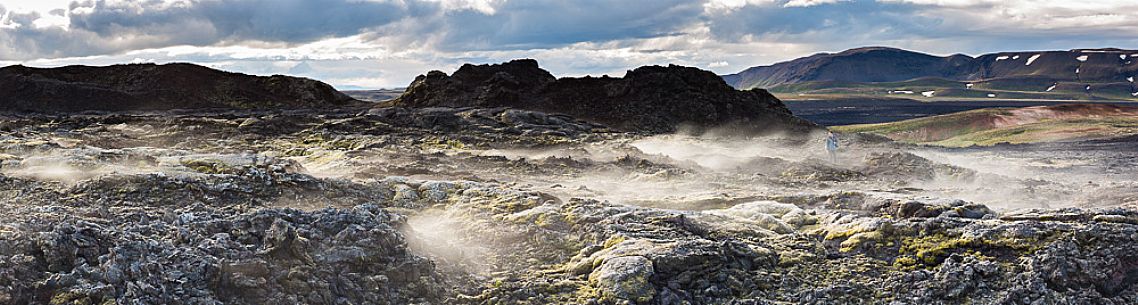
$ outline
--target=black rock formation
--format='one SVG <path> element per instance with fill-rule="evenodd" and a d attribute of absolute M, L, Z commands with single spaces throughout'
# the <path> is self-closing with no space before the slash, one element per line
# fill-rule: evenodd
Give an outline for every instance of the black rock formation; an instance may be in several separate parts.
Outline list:
<path fill-rule="evenodd" d="M 232 109 L 307 108 L 353 105 L 360 102 L 324 83 L 309 79 L 278 75 L 265 77 L 226 72 L 192 64 L 176 63 L 163 65 L 149 64 L 134 64 L 99 67 L 85 66 L 70 66 L 55 68 L 35 68 L 18 65 L 0 68 L 0 111 L 68 112 L 94 110 L 107 111 L 188 109 L 205 109 L 209 108 Z"/>
<path fill-rule="evenodd" d="M 449 76 L 437 70 L 416 78 L 403 95 L 383 106 L 420 107 L 509 107 L 528 110 L 564 114 L 627 131 L 654 133 L 671 132 L 685 126 L 698 128 L 728 126 L 749 131 L 790 130 L 807 130 L 815 125 L 792 115 L 782 102 L 763 89 L 736 91 L 714 73 L 694 68 L 672 65 L 666 66 L 647 66 L 628 71 L 623 78 L 602 77 L 558 78 L 540 68 L 534 59 L 522 59 L 494 65 L 465 65 Z"/>

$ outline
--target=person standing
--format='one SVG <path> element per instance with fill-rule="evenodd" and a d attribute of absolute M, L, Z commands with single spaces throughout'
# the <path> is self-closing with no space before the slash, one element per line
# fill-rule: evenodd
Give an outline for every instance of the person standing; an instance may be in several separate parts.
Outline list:
<path fill-rule="evenodd" d="M 830 131 L 826 139 L 826 148 L 828 152 L 831 163 L 837 163 L 837 157 L 836 153 L 839 147 L 839 140 L 837 136 L 834 132 Z"/>

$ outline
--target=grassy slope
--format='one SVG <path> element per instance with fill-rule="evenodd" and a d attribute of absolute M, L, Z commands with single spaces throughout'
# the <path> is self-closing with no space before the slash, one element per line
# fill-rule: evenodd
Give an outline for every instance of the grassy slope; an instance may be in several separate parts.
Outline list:
<path fill-rule="evenodd" d="M 901 142 L 951 147 L 986 146 L 1002 143 L 1029 143 L 1098 138 L 1107 138 L 1138 134 L 1138 110 L 1133 109 L 1115 114 L 1089 113 L 1080 116 L 1078 112 L 1065 112 L 1052 118 L 1033 119 L 1022 119 L 1018 109 L 1000 108 L 967 111 L 958 113 L 886 123 L 838 126 L 830 128 L 840 132 L 861 132 L 879 134 Z M 1047 107 L 1028 107 L 1035 109 L 1047 109 Z M 1007 122 L 1022 120 L 1019 124 Z"/>

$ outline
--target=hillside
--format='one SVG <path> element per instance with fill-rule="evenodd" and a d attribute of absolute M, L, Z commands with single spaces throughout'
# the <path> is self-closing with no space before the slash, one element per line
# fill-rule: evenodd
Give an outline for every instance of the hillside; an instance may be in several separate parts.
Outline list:
<path fill-rule="evenodd" d="M 892 48 L 872 47 L 853 49 L 837 53 L 824 53 L 767 66 L 753 67 L 735 74 L 722 76 L 726 82 L 737 88 L 766 88 L 774 93 L 860 95 L 893 95 L 924 99 L 942 97 L 975 98 L 1082 100 L 1138 100 L 1138 88 L 1133 81 L 1138 69 L 1138 50 L 1106 49 L 1079 49 L 1067 51 L 1034 51 L 993 53 L 974 57 L 959 54 L 943 57 Z"/>
<path fill-rule="evenodd" d="M 1134 107 L 1100 104 L 1067 104 L 1067 105 L 1014 108 L 989 108 L 888 123 L 839 126 L 831 129 L 842 132 L 861 132 L 879 134 L 898 141 L 951 147 L 985 146 L 1003 143 L 1031 143 L 1121 137 L 1138 134 L 1138 107 Z"/>
<path fill-rule="evenodd" d="M 70 66 L 55 68 L 36 68 L 16 65 L 0 68 L 0 111 L 66 112 L 94 110 L 105 111 L 191 109 L 258 109 L 309 108 L 352 105 L 360 102 L 323 83 L 309 79 L 278 75 L 266 77 L 227 72 L 187 63 L 159 64 L 136 64 L 105 66 Z"/>
<path fill-rule="evenodd" d="M 483 108 L 506 107 L 568 115 L 581 119 L 606 125 L 620 130 L 653 133 L 671 132 L 683 127 L 718 127 L 726 125 L 751 131 L 792 130 L 806 130 L 817 126 L 793 115 L 778 98 L 761 89 L 739 91 L 729 86 L 713 73 L 695 68 L 676 66 L 647 66 L 628 71 L 623 78 L 602 77 L 564 78 L 559 79 L 539 67 L 535 60 L 525 59 L 490 65 L 464 65 L 450 76 L 437 70 L 418 76 L 402 96 L 383 105 L 415 108 L 432 107 L 478 107 Z"/>
<path fill-rule="evenodd" d="M 362 101 L 375 102 L 380 102 L 390 100 L 399 97 L 405 90 L 405 88 L 397 88 L 393 89 L 386 89 L 364 90 L 346 90 L 340 91 L 351 97 Z"/>

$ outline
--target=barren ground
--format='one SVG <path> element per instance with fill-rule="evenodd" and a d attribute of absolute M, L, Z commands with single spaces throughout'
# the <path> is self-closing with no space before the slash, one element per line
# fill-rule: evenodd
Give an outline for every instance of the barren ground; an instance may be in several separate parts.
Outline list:
<path fill-rule="evenodd" d="M 821 134 L 807 137 L 733 135 L 726 132 L 648 136 L 620 133 L 565 117 L 516 110 L 431 108 L 417 110 L 387 109 L 353 112 L 260 112 L 46 116 L 8 115 L 0 128 L 0 244 L 0 304 L 101 304 L 109 302 L 156 304 L 263 304 L 268 303 L 377 304 L 761 304 L 804 303 L 943 304 L 1132 303 L 1138 301 L 1138 225 L 1138 190 L 1133 139 L 961 149 L 910 146 L 868 136 L 843 135 L 843 147 L 835 163 L 824 153 Z"/>

